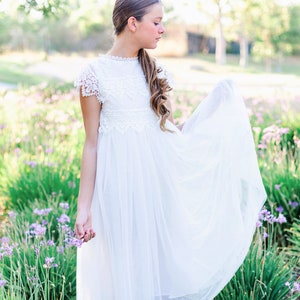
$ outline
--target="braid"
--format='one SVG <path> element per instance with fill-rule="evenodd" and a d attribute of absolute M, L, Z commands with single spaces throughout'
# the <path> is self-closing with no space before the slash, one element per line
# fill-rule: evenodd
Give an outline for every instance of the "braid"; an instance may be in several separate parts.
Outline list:
<path fill-rule="evenodd" d="M 160 123 L 160 127 L 163 131 L 167 131 L 167 128 L 165 126 L 166 121 L 170 114 L 170 110 L 166 107 L 167 97 L 167 93 L 172 90 L 168 83 L 166 78 L 158 78 L 158 73 L 162 72 L 162 67 L 157 68 L 156 64 L 154 59 L 150 57 L 148 53 L 144 49 L 140 49 L 138 53 L 138 58 L 140 63 L 150 90 L 151 95 L 150 102 L 151 107 L 154 111 L 161 119 Z"/>

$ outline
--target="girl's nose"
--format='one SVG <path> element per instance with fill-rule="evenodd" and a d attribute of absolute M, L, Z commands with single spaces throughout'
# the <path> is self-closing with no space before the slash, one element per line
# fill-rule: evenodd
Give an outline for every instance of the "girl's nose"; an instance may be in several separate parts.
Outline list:
<path fill-rule="evenodd" d="M 165 32 L 165 29 L 163 25 L 161 24 L 160 28 L 159 29 L 159 33 L 162 34 Z"/>

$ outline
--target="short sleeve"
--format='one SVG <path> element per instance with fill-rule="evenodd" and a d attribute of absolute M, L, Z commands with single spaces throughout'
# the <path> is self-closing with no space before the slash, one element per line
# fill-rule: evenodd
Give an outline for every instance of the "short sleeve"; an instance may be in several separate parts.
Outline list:
<path fill-rule="evenodd" d="M 81 88 L 82 95 L 85 97 L 91 96 L 95 95 L 100 103 L 101 101 L 99 86 L 99 82 L 95 73 L 90 65 L 87 66 L 87 67 L 83 69 L 76 80 L 75 79 L 74 85 L 78 90 Z"/>

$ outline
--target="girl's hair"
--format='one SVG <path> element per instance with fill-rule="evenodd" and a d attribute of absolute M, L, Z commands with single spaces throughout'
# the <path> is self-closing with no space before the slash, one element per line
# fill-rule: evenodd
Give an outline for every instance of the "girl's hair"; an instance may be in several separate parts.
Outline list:
<path fill-rule="evenodd" d="M 170 114 L 170 110 L 166 107 L 167 97 L 167 93 L 172 90 L 166 78 L 159 78 L 158 74 L 163 71 L 161 67 L 157 67 L 155 60 L 143 49 L 140 49 L 138 53 L 138 59 L 140 63 L 151 93 L 150 104 L 155 113 L 161 118 L 160 126 L 163 131 L 167 130 L 165 126 L 166 121 Z M 134 17 L 137 21 L 141 21 L 143 17 L 147 13 L 150 6 L 162 2 L 159 0 L 116 0 L 113 12 L 113 22 L 115 29 L 115 34 L 118 35 L 124 30 L 130 17 Z"/>

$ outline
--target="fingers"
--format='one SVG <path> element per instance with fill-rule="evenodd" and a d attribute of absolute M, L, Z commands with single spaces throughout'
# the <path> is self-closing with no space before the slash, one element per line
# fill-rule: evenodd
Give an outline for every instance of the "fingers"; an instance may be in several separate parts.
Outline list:
<path fill-rule="evenodd" d="M 75 233 L 78 238 L 81 239 L 84 237 L 85 233 L 83 226 L 84 225 L 78 224 L 76 224 L 75 229 Z"/>
<path fill-rule="evenodd" d="M 84 235 L 83 237 L 83 241 L 86 242 L 87 242 L 96 236 L 96 234 L 93 229 L 88 229 L 90 230 L 86 230 Z"/>

